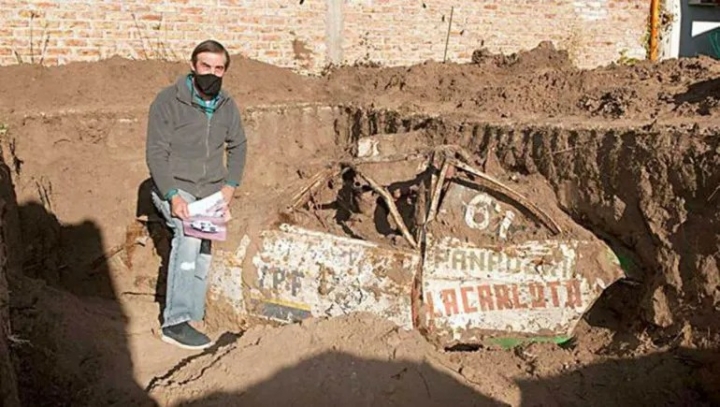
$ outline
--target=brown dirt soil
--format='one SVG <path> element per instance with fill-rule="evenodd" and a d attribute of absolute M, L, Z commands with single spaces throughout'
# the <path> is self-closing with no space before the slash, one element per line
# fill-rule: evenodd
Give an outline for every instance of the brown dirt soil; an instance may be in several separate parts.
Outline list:
<path fill-rule="evenodd" d="M 351 316 L 324 321 L 314 320 L 282 328 L 255 327 L 249 330 L 238 340 L 210 354 L 199 357 L 155 384 L 151 392 L 162 404 L 221 405 L 240 403 L 247 405 L 335 406 L 384 405 L 424 406 L 431 405 L 499 405 L 486 396 L 502 395 L 505 399 L 518 396 L 511 382 L 488 365 L 484 372 L 489 379 L 475 385 L 469 385 L 446 356 L 435 353 L 433 347 L 416 332 L 399 331 L 393 324 L 370 315 L 356 314 Z M 198 373 L 202 374 L 202 380 L 198 380 Z"/>
<path fill-rule="evenodd" d="M 491 347 L 472 352 L 440 353 L 418 333 L 399 330 L 392 324 L 371 315 L 356 314 L 329 320 L 314 320 L 281 328 L 256 327 L 249 330 L 238 340 L 196 358 L 155 383 L 150 393 L 163 405 L 187 405 L 218 406 L 240 403 L 244 405 L 337 406 L 443 406 L 447 405 L 488 406 L 518 405 L 527 406 L 556 406 L 579 403 L 595 406 L 656 403 L 706 405 L 704 393 L 698 391 L 703 379 L 695 375 L 698 371 L 693 364 L 712 356 L 703 352 L 667 352 L 656 350 L 634 358 L 620 358 L 607 354 L 612 334 L 607 330 L 581 336 L 581 341 L 565 348 L 547 344 L 533 344 L 511 352 Z"/>
<path fill-rule="evenodd" d="M 237 193 L 230 241 L 220 247 L 234 249 L 240 238 L 275 222 L 287 199 L 331 159 L 346 159 L 359 137 L 387 133 L 426 132 L 429 144 L 458 144 L 470 151 L 477 165 L 541 204 L 578 236 L 592 230 L 637 264 L 637 285 L 613 285 L 577 329 L 577 341 L 565 347 L 540 343 L 509 350 L 484 347 L 451 351 L 433 348 L 419 333 L 397 331 L 388 323 L 363 314 L 276 328 L 243 320 L 248 332 L 224 333 L 231 322 L 218 317 L 206 327 L 220 340 L 216 347 L 199 355 L 169 347 L 157 339 L 158 316 L 164 293 L 160 256 L 167 245 L 167 233 L 153 220 L 143 187 L 147 176 L 143 148 L 147 106 L 156 92 L 186 71 L 186 64 L 118 59 L 48 68 L 24 65 L 0 68 L 0 124 L 3 155 L 11 170 L 16 195 L 9 199 L 11 209 L 3 214 L 3 236 L 15 255 L 8 259 L 13 360 L 18 374 L 21 400 L 28 405 L 112 404 L 123 405 L 167 404 L 187 400 L 197 404 L 300 405 L 462 405 L 693 404 L 718 403 L 720 278 L 719 143 L 714 121 L 719 112 L 720 65 L 707 57 L 584 70 L 573 68 L 564 52 L 545 44 L 528 52 L 506 56 L 477 51 L 471 64 L 428 63 L 398 68 L 341 67 L 320 78 L 302 77 L 284 69 L 236 57 L 224 84 L 237 99 L 250 137 L 246 180 Z M 376 221 L 364 220 L 357 232 L 378 240 Z M 371 170 L 376 178 L 418 175 L 388 168 Z M 346 233 L 334 218 L 337 208 L 327 211 L 331 232 Z M 137 215 L 150 215 L 149 231 L 134 220 Z M 4 309 L 0 278 L 0 318 Z"/>
<path fill-rule="evenodd" d="M 132 61 L 117 57 L 98 63 L 73 63 L 49 69 L 38 65 L 18 65 L 2 67 L 0 92 L 7 97 L 0 98 L 0 115 L 64 111 L 80 111 L 93 110 L 112 111 L 134 109 L 146 110 L 159 89 L 175 81 L 177 77 L 190 71 L 187 63 L 175 63 L 156 61 Z M 234 55 L 228 74 L 224 79 L 224 86 L 231 90 L 240 106 L 285 102 L 322 100 L 327 93 L 315 80 L 297 75 L 288 70 Z M 18 77 L 26 84 L 20 93 L 17 87 Z"/>
<path fill-rule="evenodd" d="M 664 61 L 658 64 L 642 61 L 632 66 L 611 65 L 591 70 L 579 70 L 571 64 L 565 51 L 555 50 L 551 44 L 545 43 L 530 51 L 509 56 L 476 51 L 476 63 L 464 64 L 429 62 L 408 67 L 383 68 L 371 67 L 341 67 L 329 73 L 325 80 L 334 94 L 349 95 L 352 99 L 373 103 L 377 105 L 414 111 L 423 110 L 434 113 L 459 113 L 487 119 L 540 120 L 571 117 L 607 120 L 628 119 L 641 122 L 660 121 L 706 121 L 717 112 L 716 94 L 720 83 L 716 78 L 720 72 L 720 65 L 713 59 L 705 57 Z"/>

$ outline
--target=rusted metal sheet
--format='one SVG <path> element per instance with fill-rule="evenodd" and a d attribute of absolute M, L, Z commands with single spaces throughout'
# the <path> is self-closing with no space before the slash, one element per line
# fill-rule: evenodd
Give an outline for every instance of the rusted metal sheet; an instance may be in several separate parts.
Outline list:
<path fill-rule="evenodd" d="M 545 227 L 526 210 L 519 205 L 487 190 L 451 181 L 438 211 L 437 222 L 432 223 L 431 232 L 438 237 L 451 237 L 465 238 L 470 241 L 484 244 L 498 244 L 515 243 L 531 239 L 552 238 L 555 234 Z"/>
<path fill-rule="evenodd" d="M 411 290 L 415 272 L 419 266 L 419 256 L 414 253 L 387 249 L 368 242 L 308 230 L 288 225 L 281 225 L 279 229 L 266 231 L 261 234 L 259 249 L 251 259 L 251 269 L 244 272 L 244 281 L 250 287 L 247 305 L 250 314 L 284 322 L 298 321 L 310 317 L 333 317 L 355 312 L 370 312 L 384 317 L 405 328 L 412 328 L 411 307 Z"/>
<path fill-rule="evenodd" d="M 553 240 L 529 242 L 519 245 L 480 248 L 449 237 L 431 244 L 426 254 L 423 277 L 423 296 L 428 314 L 426 317 L 436 333 L 447 341 L 476 342 L 486 335 L 517 334 L 549 336 L 558 335 L 570 335 L 583 314 L 593 305 L 604 289 L 622 276 L 622 271 L 612 252 L 595 242 Z"/>
<path fill-rule="evenodd" d="M 220 252 L 214 263 L 211 279 L 210 298 L 230 303 L 233 312 L 284 322 L 295 322 L 311 317 L 333 317 L 356 312 L 369 312 L 385 318 L 406 329 L 425 328 L 444 344 L 481 342 L 488 337 L 546 337 L 571 336 L 575 326 L 608 286 L 624 276 L 617 257 L 602 241 L 580 228 L 563 229 L 539 207 L 527 209 L 528 200 L 513 190 L 509 198 L 490 187 L 475 185 L 470 177 L 464 180 L 454 177 L 436 189 L 445 192 L 432 202 L 441 202 L 436 215 L 418 239 L 425 252 L 390 248 L 363 240 L 339 236 L 284 224 L 244 238 L 235 252 Z M 377 191 L 398 181 L 414 180 L 424 163 L 365 164 L 361 174 Z M 383 147 L 384 139 L 378 138 L 361 145 L 363 154 L 370 156 L 396 151 L 394 145 Z M 416 276 L 422 284 L 413 290 Z M 373 179 L 374 172 L 386 178 Z"/>
<path fill-rule="evenodd" d="M 440 340 L 446 344 L 478 342 L 489 336 L 570 336 L 578 322 L 600 296 L 603 290 L 623 276 L 618 259 L 604 243 L 588 234 L 588 239 L 557 238 L 523 207 L 478 187 L 451 182 L 446 193 L 435 223 L 427 237 L 422 279 L 424 321 Z"/>
<path fill-rule="evenodd" d="M 249 236 L 244 236 L 235 252 L 224 251 L 220 250 L 216 251 L 210 273 L 210 280 L 208 285 L 209 297 L 211 301 L 223 301 L 230 305 L 233 312 L 240 316 L 246 313 L 243 291 L 243 280 L 242 276 L 243 264 L 250 241 Z"/>

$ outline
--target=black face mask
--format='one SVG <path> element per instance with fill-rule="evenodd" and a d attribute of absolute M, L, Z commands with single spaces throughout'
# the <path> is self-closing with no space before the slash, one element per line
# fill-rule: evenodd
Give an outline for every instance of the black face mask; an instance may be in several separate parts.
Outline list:
<path fill-rule="evenodd" d="M 210 73 L 202 75 L 194 74 L 195 84 L 200 92 L 207 96 L 213 97 L 217 96 L 220 91 L 222 84 L 222 78 Z"/>

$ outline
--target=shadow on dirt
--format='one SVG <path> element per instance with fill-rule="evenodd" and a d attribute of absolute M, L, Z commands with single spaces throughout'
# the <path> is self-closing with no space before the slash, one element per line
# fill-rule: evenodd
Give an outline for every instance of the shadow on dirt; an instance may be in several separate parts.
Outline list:
<path fill-rule="evenodd" d="M 459 405 L 464 406 L 503 406 L 508 405 L 480 393 L 463 380 L 456 378 L 429 365 L 406 362 L 389 362 L 361 359 L 344 353 L 327 352 L 281 371 L 261 383 L 237 393 L 216 393 L 181 404 L 189 406 L 225 406 L 232 405 L 255 406 L 411 406 L 415 407 Z M 521 399 L 517 405 L 528 407 L 577 405 L 590 406 L 625 405 L 679 405 L 710 406 L 718 401 L 717 354 L 683 349 L 633 359 L 613 360 L 591 365 L 547 378 L 516 381 Z M 492 377 L 473 379 L 506 395 L 513 392 L 510 386 L 492 385 Z"/>
<path fill-rule="evenodd" d="M 684 349 L 677 350 L 629 359 L 607 361 L 539 380 L 522 380 L 517 383 L 520 388 L 523 406 L 567 406 L 571 405 L 594 406 L 656 406 L 679 405 L 706 406 L 715 405 L 720 400 L 718 392 L 718 353 Z"/>
<path fill-rule="evenodd" d="M 70 225 L 61 225 L 57 218 L 41 202 L 30 202 L 20 206 L 18 210 L 21 227 L 21 237 L 23 244 L 23 273 L 28 277 L 41 279 L 53 287 L 63 289 L 81 297 L 88 296 L 115 299 L 113 285 L 104 251 L 102 234 L 99 228 L 94 222 L 88 221 Z"/>
<path fill-rule="evenodd" d="M 12 349 L 18 380 L 19 393 L 22 405 L 34 406 L 83 405 L 148 405 L 152 402 L 133 378 L 133 367 L 128 342 L 128 322 L 113 283 L 110 266 L 104 252 L 103 237 L 99 227 L 89 220 L 76 224 L 61 224 L 52 212 L 38 201 L 16 207 L 20 228 L 18 251 L 22 255 L 23 275 L 10 277 L 11 322 L 14 335 L 19 339 Z"/>
<path fill-rule="evenodd" d="M 157 272 L 157 282 L 155 288 L 155 300 L 159 306 L 158 323 L 162 325 L 162 318 L 165 307 L 166 284 L 168 269 L 168 261 L 171 247 L 172 233 L 166 225 L 161 215 L 157 210 L 152 201 L 151 192 L 153 188 L 153 182 L 150 177 L 142 182 L 138 188 L 138 194 L 136 206 L 136 217 L 147 219 L 144 223 L 153 242 L 153 246 L 161 260 L 161 263 Z"/>
<path fill-rule="evenodd" d="M 239 393 L 215 393 L 183 405 L 196 406 L 227 406 L 231 405 L 254 406 L 403 406 L 501 406 L 506 405 L 480 394 L 458 380 L 428 364 L 420 364 L 409 362 L 390 362 L 361 359 L 341 352 L 326 352 L 279 372 L 266 380 Z"/>
<path fill-rule="evenodd" d="M 718 96 L 720 93 L 720 78 L 701 81 L 691 84 L 686 92 L 678 94 L 673 97 L 674 104 L 679 107 L 685 104 L 693 105 L 693 111 L 700 115 L 707 115 L 711 114 L 711 108 L 718 106 Z"/>

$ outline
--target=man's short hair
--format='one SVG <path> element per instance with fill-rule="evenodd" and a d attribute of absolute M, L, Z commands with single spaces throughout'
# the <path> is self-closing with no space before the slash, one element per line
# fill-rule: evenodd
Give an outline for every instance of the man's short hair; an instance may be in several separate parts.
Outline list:
<path fill-rule="evenodd" d="M 223 53 L 225 57 L 225 69 L 229 68 L 230 62 L 230 56 L 228 52 L 224 46 L 220 43 L 214 40 L 206 40 L 197 45 L 193 51 L 191 55 L 191 61 L 194 67 L 197 62 L 197 56 L 201 53 L 209 52 L 212 53 Z"/>

